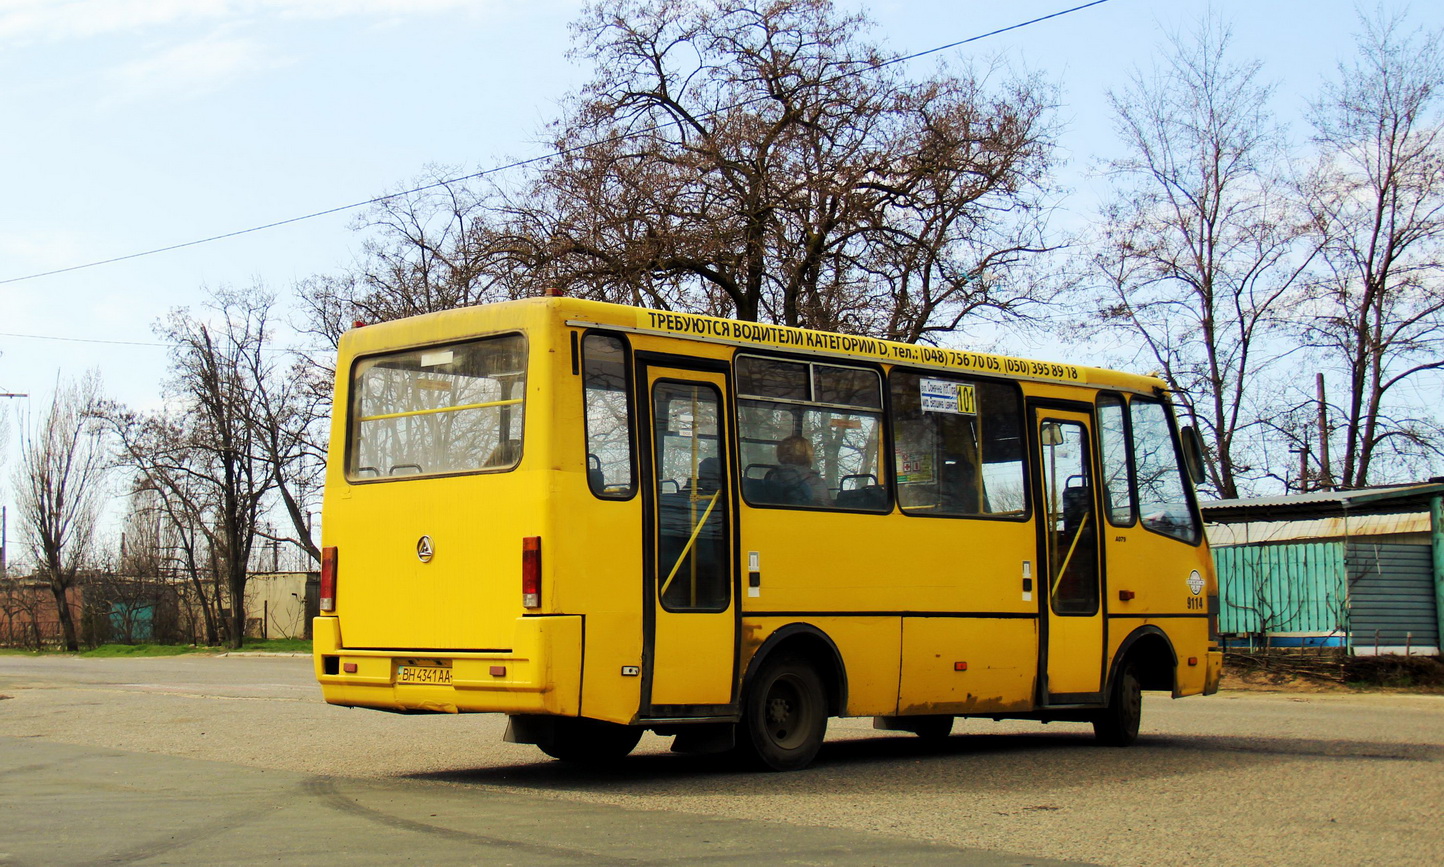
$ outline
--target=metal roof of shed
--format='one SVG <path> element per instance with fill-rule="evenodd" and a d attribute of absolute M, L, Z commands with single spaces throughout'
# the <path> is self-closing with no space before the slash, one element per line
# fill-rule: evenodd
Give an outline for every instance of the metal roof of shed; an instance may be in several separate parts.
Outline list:
<path fill-rule="evenodd" d="M 1427 510 L 1432 499 L 1444 495 L 1444 477 L 1424 483 L 1396 486 L 1385 486 L 1343 491 L 1324 491 L 1276 497 L 1204 501 L 1199 504 L 1206 522 L 1220 524 L 1265 520 L 1274 521 L 1362 514 L 1384 514 Z"/>
<path fill-rule="evenodd" d="M 1384 514 L 1358 514 L 1278 521 L 1246 521 L 1230 523 L 1210 523 L 1206 527 L 1209 544 L 1216 547 L 1289 541 L 1389 536 L 1394 537 L 1418 536 L 1426 543 L 1431 529 L 1430 517 L 1427 511 Z"/>

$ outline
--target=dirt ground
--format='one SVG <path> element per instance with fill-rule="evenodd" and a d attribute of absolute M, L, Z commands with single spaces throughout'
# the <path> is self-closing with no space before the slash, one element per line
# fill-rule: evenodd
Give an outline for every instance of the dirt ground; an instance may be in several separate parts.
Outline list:
<path fill-rule="evenodd" d="M 1258 692 L 1444 694 L 1444 660 L 1439 657 L 1414 657 L 1390 656 L 1350 658 L 1337 665 L 1323 665 L 1317 657 L 1299 657 L 1295 660 L 1285 656 L 1263 658 L 1231 655 L 1226 661 L 1220 688 L 1224 690 Z"/>
<path fill-rule="evenodd" d="M 1354 692 L 1356 688 L 1342 684 L 1279 671 L 1243 670 L 1230 667 L 1226 668 L 1220 684 L 1220 691 L 1279 692 L 1304 692 L 1309 693 Z"/>

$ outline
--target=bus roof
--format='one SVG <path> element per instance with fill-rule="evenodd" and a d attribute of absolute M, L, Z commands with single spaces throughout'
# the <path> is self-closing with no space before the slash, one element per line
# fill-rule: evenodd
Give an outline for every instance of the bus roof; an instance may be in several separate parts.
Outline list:
<path fill-rule="evenodd" d="M 1160 378 L 1066 363 L 1044 361 L 958 349 L 888 341 L 875 338 L 652 309 L 565 297 L 540 297 L 453 309 L 354 329 L 342 336 L 341 355 L 353 356 L 462 338 L 496 331 L 535 328 L 559 322 L 575 327 L 591 327 L 754 349 L 777 350 L 854 361 L 862 360 L 957 372 L 1054 383 L 1101 386 L 1153 395 L 1167 388 Z"/>

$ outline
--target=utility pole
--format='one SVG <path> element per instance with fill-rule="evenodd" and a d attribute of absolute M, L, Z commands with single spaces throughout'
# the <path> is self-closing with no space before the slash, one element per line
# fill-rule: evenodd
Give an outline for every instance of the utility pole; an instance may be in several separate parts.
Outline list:
<path fill-rule="evenodd" d="M 1299 473 L 1297 479 L 1298 493 L 1307 493 L 1309 489 L 1308 485 L 1309 479 L 1309 459 L 1311 455 L 1311 445 L 1306 439 L 1299 447 L 1289 449 L 1290 454 L 1295 454 L 1299 456 Z M 1286 481 L 1286 491 L 1288 486 Z"/>
<path fill-rule="evenodd" d="M 0 506 L 0 580 L 8 576 L 8 557 L 7 512 L 5 507 Z M 29 394 L 21 393 L 0 393 L 0 398 L 28 398 Z"/>
<path fill-rule="evenodd" d="M 1327 410 L 1324 373 L 1320 372 L 1316 375 L 1318 420 L 1320 451 L 1320 464 L 1318 480 L 1320 490 L 1330 489 L 1334 487 L 1330 463 L 1329 440 L 1329 432 L 1327 420 Z"/>

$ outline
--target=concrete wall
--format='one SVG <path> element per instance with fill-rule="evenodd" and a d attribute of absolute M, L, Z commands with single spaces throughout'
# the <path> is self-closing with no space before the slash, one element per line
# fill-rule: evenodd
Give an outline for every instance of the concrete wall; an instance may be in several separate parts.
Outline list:
<path fill-rule="evenodd" d="M 247 638 L 309 638 L 319 578 L 316 572 L 253 573 L 248 580 L 246 594 Z"/>

